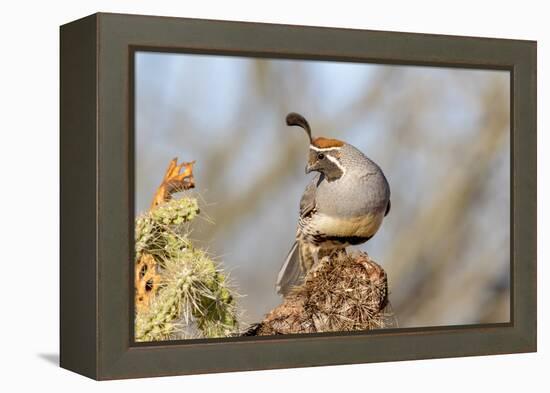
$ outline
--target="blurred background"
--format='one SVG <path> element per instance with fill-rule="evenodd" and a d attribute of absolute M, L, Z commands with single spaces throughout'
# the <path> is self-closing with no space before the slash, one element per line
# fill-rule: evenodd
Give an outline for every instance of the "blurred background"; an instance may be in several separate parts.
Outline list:
<path fill-rule="evenodd" d="M 508 71 L 309 61 L 260 59 L 218 56 L 140 52 L 136 53 L 136 174 L 136 215 L 148 209 L 170 159 L 197 160 L 194 172 L 197 189 L 189 192 L 198 198 L 203 212 L 192 224 L 192 240 L 212 254 L 229 274 L 238 293 L 243 323 L 257 322 L 281 301 L 274 288 L 277 273 L 295 237 L 300 195 L 313 174 L 303 174 L 308 152 L 308 140 L 302 129 L 285 126 L 286 113 L 293 111 L 303 114 L 311 124 L 314 136 L 332 137 L 351 143 L 380 165 L 390 184 L 392 209 L 375 238 L 357 248 L 367 251 L 388 273 L 391 304 L 400 327 L 509 322 L 510 299 L 510 83 Z"/>

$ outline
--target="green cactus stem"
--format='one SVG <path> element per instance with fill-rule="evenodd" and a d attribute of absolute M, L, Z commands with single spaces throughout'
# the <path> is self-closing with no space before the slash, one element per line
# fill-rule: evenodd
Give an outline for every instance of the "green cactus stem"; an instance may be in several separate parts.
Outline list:
<path fill-rule="evenodd" d="M 135 243 L 136 261 L 145 253 L 152 255 L 158 263 L 161 278 L 158 292 L 147 309 L 136 313 L 135 322 L 135 341 L 153 341 L 175 339 L 225 337 L 233 334 L 239 329 L 236 314 L 235 296 L 227 283 L 227 277 L 205 251 L 194 247 L 188 238 L 187 223 L 194 219 L 200 212 L 196 199 L 186 197 L 179 199 L 173 199 L 162 204 L 136 219 Z"/>

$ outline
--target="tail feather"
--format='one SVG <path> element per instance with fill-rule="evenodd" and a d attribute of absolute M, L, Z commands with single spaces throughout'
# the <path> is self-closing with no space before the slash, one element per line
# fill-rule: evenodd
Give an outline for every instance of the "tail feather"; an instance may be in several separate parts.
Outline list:
<path fill-rule="evenodd" d="M 303 276 L 302 265 L 300 262 L 300 248 L 297 242 L 295 242 L 287 256 L 287 257 L 279 272 L 277 279 L 276 288 L 277 293 L 285 297 L 295 285 L 299 284 Z"/>

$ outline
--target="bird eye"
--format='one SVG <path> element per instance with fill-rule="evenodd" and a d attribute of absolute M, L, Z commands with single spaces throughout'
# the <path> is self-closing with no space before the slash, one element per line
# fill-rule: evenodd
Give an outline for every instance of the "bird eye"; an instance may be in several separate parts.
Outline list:
<path fill-rule="evenodd" d="M 323 160 L 325 156 L 323 153 L 319 153 L 317 157 L 319 161 L 320 160 Z"/>

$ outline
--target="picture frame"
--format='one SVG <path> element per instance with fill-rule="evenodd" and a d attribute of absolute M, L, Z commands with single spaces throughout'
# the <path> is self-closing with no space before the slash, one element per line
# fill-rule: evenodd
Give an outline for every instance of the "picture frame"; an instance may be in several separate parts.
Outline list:
<path fill-rule="evenodd" d="M 536 271 L 536 42 L 532 41 L 252 23 L 100 13 L 61 26 L 60 31 L 60 227 L 60 366 L 97 380 L 375 362 L 529 352 L 536 351 L 537 326 Z M 241 337 L 154 343 L 135 343 L 133 337 L 134 148 L 133 84 L 134 76 L 134 54 L 138 49 L 163 52 L 230 55 L 267 58 L 332 60 L 351 62 L 506 70 L 510 72 L 511 90 L 511 251 L 511 322 L 498 324 L 388 329 L 375 331 L 256 337 Z"/>

